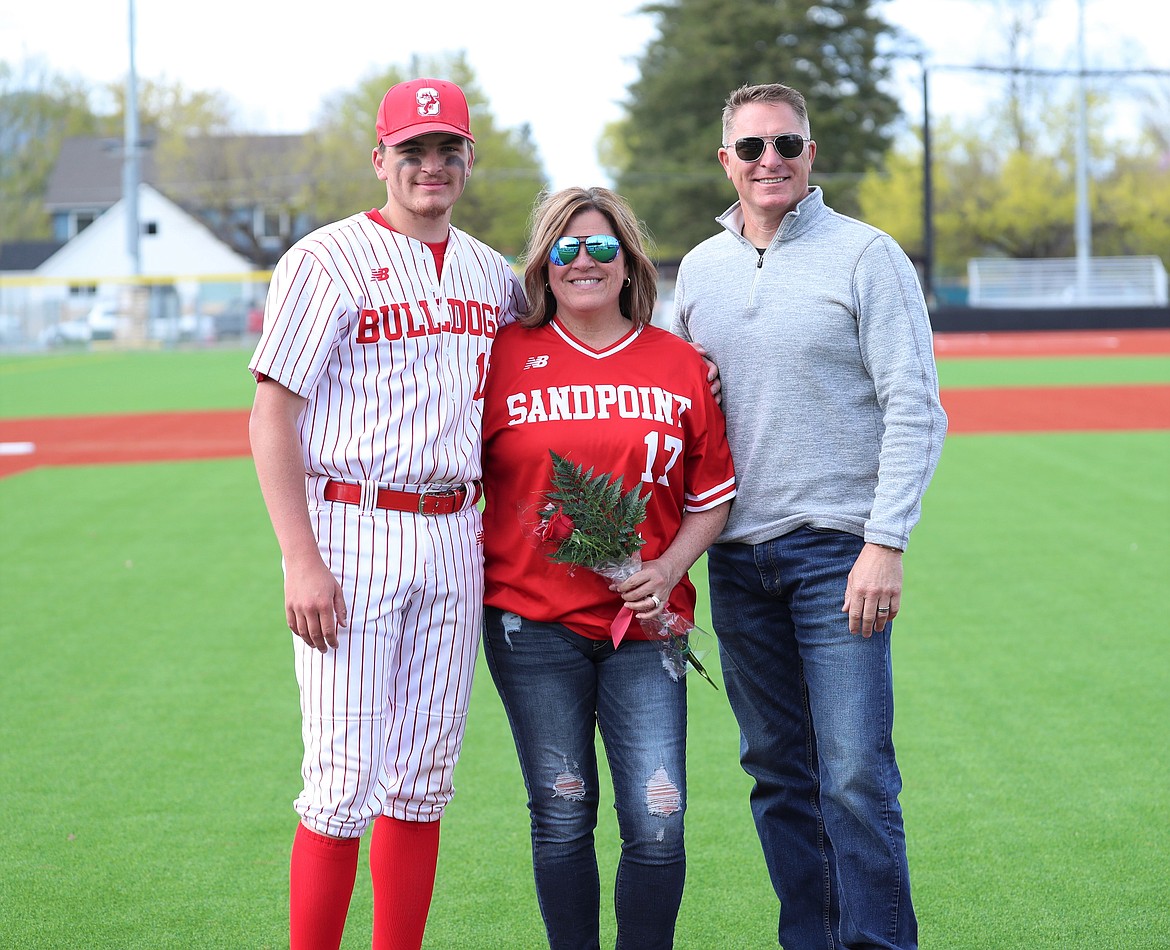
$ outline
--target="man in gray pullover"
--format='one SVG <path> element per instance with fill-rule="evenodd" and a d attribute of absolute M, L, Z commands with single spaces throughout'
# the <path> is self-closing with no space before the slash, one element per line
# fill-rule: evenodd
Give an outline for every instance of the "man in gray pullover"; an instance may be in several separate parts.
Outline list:
<path fill-rule="evenodd" d="M 918 947 L 899 797 L 901 781 L 892 743 L 891 622 L 901 608 L 902 556 L 941 452 L 947 421 L 939 401 L 928 314 L 913 266 L 893 239 L 881 231 L 832 211 L 808 180 L 816 152 L 803 95 L 787 86 L 773 84 L 738 88 L 727 100 L 719 158 L 740 199 L 717 219 L 723 230 L 691 251 L 680 265 L 675 298 L 675 333 L 704 347 L 718 366 L 739 491 L 725 529 L 708 554 L 712 607 L 728 696 L 741 730 L 741 763 L 755 781 L 750 802 L 772 882 L 780 901 L 779 941 L 786 950 Z"/>

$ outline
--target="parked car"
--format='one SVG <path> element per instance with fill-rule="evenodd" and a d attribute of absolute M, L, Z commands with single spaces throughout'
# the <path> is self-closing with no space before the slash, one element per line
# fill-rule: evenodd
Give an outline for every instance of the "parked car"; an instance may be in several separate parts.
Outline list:
<path fill-rule="evenodd" d="M 258 335 L 263 331 L 264 311 L 262 307 L 254 304 L 249 308 L 248 317 L 247 332 L 251 335 Z"/>
<path fill-rule="evenodd" d="M 225 306 L 220 312 L 214 315 L 215 339 L 238 338 L 244 334 L 246 327 L 247 308 L 243 301 L 233 301 Z"/>
<path fill-rule="evenodd" d="M 45 346 L 52 347 L 90 343 L 92 337 L 92 331 L 88 323 L 83 319 L 75 319 L 57 322 L 44 328 L 39 337 L 39 342 Z"/>
<path fill-rule="evenodd" d="M 57 346 L 73 344 L 84 344 L 93 341 L 114 339 L 126 317 L 110 302 L 99 302 L 94 304 L 84 317 L 61 321 L 45 328 L 40 337 L 41 343 L 48 346 Z"/>
<path fill-rule="evenodd" d="M 113 339 L 117 334 L 120 324 L 124 322 L 125 316 L 112 303 L 100 302 L 94 305 L 86 316 L 85 321 L 89 327 L 92 340 L 106 340 Z"/>
<path fill-rule="evenodd" d="M 230 301 L 219 313 L 214 315 L 215 339 L 237 339 L 247 335 L 259 333 L 262 328 L 263 313 L 256 305 L 243 299 Z"/>
<path fill-rule="evenodd" d="M 16 315 L 0 314 L 0 345 L 10 346 L 24 342 L 22 322 Z"/>

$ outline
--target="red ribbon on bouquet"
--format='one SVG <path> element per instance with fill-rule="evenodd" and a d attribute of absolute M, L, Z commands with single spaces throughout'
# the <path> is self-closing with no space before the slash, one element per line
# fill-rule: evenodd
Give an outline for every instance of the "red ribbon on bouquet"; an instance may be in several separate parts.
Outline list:
<path fill-rule="evenodd" d="M 627 606 L 623 605 L 618 614 L 610 624 L 610 631 L 611 639 L 616 649 L 620 644 L 629 628 L 634 616 L 633 611 Z"/>

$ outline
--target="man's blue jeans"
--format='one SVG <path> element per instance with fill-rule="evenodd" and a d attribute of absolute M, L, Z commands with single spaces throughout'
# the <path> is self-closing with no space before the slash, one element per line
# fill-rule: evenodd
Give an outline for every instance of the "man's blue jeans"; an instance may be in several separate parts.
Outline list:
<path fill-rule="evenodd" d="M 685 877 L 683 819 L 686 803 L 686 680 L 673 681 L 663 667 L 657 644 L 626 639 L 616 651 L 611 642 L 589 640 L 556 623 L 538 623 L 489 607 L 485 609 L 484 644 L 486 660 L 511 725 L 529 801 L 536 892 L 551 950 L 599 950 L 600 889 L 594 841 L 599 797 L 595 729 L 600 731 L 610 768 L 622 845 L 614 893 L 618 950 L 670 950 Z"/>
<path fill-rule="evenodd" d="M 780 900 L 779 941 L 786 950 L 897 948 L 917 948 L 917 922 L 912 908 L 902 815 L 898 800 L 902 784 L 892 744 L 893 700 L 890 642 L 891 625 L 867 638 L 850 634 L 842 608 L 847 576 L 861 549 L 863 539 L 846 533 L 805 528 L 760 544 L 718 544 L 708 552 L 713 624 L 718 637 L 726 691 L 741 730 L 741 764 L 755 780 L 750 803 L 773 886 Z"/>

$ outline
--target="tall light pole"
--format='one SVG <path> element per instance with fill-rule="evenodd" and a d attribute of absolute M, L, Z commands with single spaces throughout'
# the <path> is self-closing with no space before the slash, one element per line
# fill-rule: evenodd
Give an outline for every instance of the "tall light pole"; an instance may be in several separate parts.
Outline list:
<path fill-rule="evenodd" d="M 1075 147 L 1075 182 L 1076 202 L 1074 228 L 1076 251 L 1078 303 L 1087 303 L 1091 248 L 1091 220 L 1089 198 L 1087 95 L 1086 86 L 1089 77 L 1170 77 L 1170 70 L 1151 68 L 1113 69 L 1088 69 L 1085 62 L 1084 0 L 1078 0 L 1080 11 L 1079 38 L 1079 65 L 1077 69 L 1047 69 L 1013 66 L 1004 67 L 976 64 L 963 65 L 947 64 L 922 65 L 923 125 L 923 174 L 924 258 L 928 269 L 934 257 L 933 197 L 928 76 L 930 71 L 939 72 L 945 71 L 1028 75 L 1046 77 L 1076 77 L 1078 81 L 1078 116 Z M 927 269 L 924 280 L 924 293 L 931 288 L 931 271 Z"/>
<path fill-rule="evenodd" d="M 922 74 L 923 119 L 923 264 L 923 292 L 928 305 L 932 304 L 933 288 L 934 232 L 933 197 L 933 168 L 931 140 L 929 93 L 928 80 L 929 70 L 924 58 L 921 62 Z"/>
<path fill-rule="evenodd" d="M 1091 215 L 1089 205 L 1088 174 L 1087 111 L 1085 36 L 1085 0 L 1079 0 L 1078 43 L 1078 76 L 1075 186 L 1076 192 L 1075 238 L 1078 303 L 1088 304 L 1089 275 L 1091 255 Z"/>
<path fill-rule="evenodd" d="M 129 69 L 126 90 L 124 125 L 123 188 L 123 201 L 126 214 L 126 248 L 130 259 L 133 276 L 141 275 L 140 237 L 140 227 L 138 201 L 139 169 L 139 135 L 135 54 L 135 0 L 129 0 Z"/>

